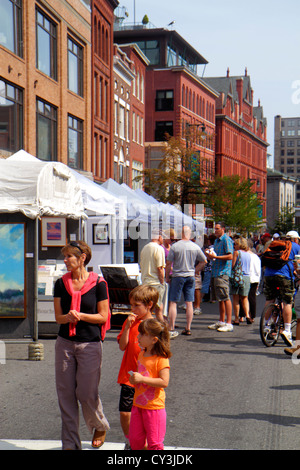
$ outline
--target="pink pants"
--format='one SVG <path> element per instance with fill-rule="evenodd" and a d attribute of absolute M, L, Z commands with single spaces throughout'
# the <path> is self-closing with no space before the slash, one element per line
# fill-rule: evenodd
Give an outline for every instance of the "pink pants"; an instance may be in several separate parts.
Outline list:
<path fill-rule="evenodd" d="M 67 448 L 74 449 L 81 449 L 81 443 L 79 435 L 79 409 L 78 402 L 80 402 L 84 418 L 90 432 L 92 433 L 93 429 L 102 430 L 109 430 L 109 424 L 103 412 L 102 405 L 99 395 L 99 385 L 101 372 L 102 350 L 102 342 L 80 343 L 64 339 L 58 336 L 55 349 L 56 386 L 62 421 L 62 445 L 63 449 Z"/>
<path fill-rule="evenodd" d="M 148 450 L 164 450 L 164 439 L 166 431 L 166 409 L 156 409 L 152 410 L 144 409 L 134 406 L 133 405 L 131 412 L 129 435 L 130 446 L 132 450 L 142 450 L 147 443 Z"/>

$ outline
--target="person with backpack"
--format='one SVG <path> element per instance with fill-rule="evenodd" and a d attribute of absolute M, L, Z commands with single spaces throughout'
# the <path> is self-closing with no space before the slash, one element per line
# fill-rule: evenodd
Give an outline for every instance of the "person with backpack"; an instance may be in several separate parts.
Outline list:
<path fill-rule="evenodd" d="M 266 305 L 273 303 L 279 295 L 283 302 L 283 309 L 284 329 L 281 334 L 282 338 L 288 346 L 292 346 L 291 322 L 292 318 L 292 305 L 295 289 L 294 285 L 293 262 L 295 255 L 300 254 L 300 245 L 294 241 L 299 240 L 299 236 L 297 232 L 293 231 L 286 234 L 285 240 L 273 240 L 261 256 L 262 267 L 265 266 L 264 279 L 264 294 L 266 297 Z"/>

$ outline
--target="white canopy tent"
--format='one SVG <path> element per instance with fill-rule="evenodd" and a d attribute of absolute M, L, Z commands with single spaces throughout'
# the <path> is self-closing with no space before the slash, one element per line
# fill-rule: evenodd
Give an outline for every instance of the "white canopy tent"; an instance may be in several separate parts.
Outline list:
<path fill-rule="evenodd" d="M 31 155 L 23 150 L 21 150 L 4 161 L 15 162 L 20 169 L 19 173 L 28 175 L 28 178 L 32 177 L 33 181 L 28 181 L 28 188 L 33 184 L 34 178 L 32 171 L 33 167 L 37 169 L 42 168 L 43 172 L 38 187 L 42 189 L 43 193 L 34 198 L 28 200 L 28 205 L 22 209 L 30 216 L 36 214 L 36 207 L 35 200 L 40 201 L 43 205 L 43 213 L 45 210 L 45 202 L 50 201 L 52 212 L 44 213 L 41 215 L 64 215 L 59 213 L 62 209 L 62 205 L 66 206 L 70 203 L 68 195 L 72 195 L 71 202 L 74 206 L 73 216 L 66 213 L 66 217 L 70 217 L 75 218 L 75 210 L 80 211 L 81 217 L 86 220 L 87 229 L 85 234 L 88 243 L 92 245 L 92 237 L 91 233 L 93 226 L 98 223 L 109 224 L 111 245 L 94 246 L 92 262 L 93 266 L 98 266 L 102 260 L 123 263 L 123 223 L 126 208 L 124 202 L 120 199 L 112 195 L 102 187 L 83 175 L 61 163 L 57 162 L 44 162 Z M 69 179 L 63 181 L 61 191 L 57 191 L 56 186 L 58 185 L 50 177 L 48 172 L 49 166 L 55 168 L 54 173 L 62 175 L 64 173 L 69 176 Z M 74 190 L 69 181 L 76 187 L 77 195 L 78 196 L 74 197 Z M 27 197 L 22 188 L 22 199 Z M 55 214 L 53 207 L 57 209 Z M 23 183 L 26 184 L 27 177 Z"/>
<path fill-rule="evenodd" d="M 87 226 L 87 242 L 93 247 L 93 256 L 91 262 L 94 268 L 103 263 L 122 263 L 124 254 L 124 221 L 126 217 L 126 206 L 123 200 L 113 195 L 99 185 L 83 175 L 73 170 L 71 170 L 79 183 L 82 193 L 83 203 L 86 215 L 88 215 Z M 93 245 L 93 226 L 96 224 L 109 224 L 110 245 Z"/>
<path fill-rule="evenodd" d="M 87 217 L 84 212 L 81 189 L 79 183 L 66 165 L 58 162 L 44 162 L 37 159 L 23 150 L 21 150 L 7 159 L 0 160 L 0 211 L 3 215 L 3 224 L 13 214 L 20 213 L 32 221 L 28 223 L 28 242 L 32 247 L 33 253 L 25 253 L 25 263 L 32 276 L 31 282 L 27 284 L 27 292 L 30 299 L 29 310 L 34 312 L 24 319 L 27 327 L 35 342 L 38 338 L 38 273 L 39 251 L 39 219 L 44 216 L 62 217 L 78 221 L 80 233 L 82 226 L 82 221 Z M 5 324 L 9 327 L 9 323 L 16 320 L 7 320 Z M 20 215 L 16 215 L 16 219 L 20 220 Z M 31 315 L 33 320 L 31 325 Z"/>
<path fill-rule="evenodd" d="M 0 212 L 20 212 L 32 219 L 43 216 L 63 216 L 75 219 L 85 218 L 82 196 L 79 184 L 75 177 L 67 166 L 58 162 L 45 162 L 37 159 L 23 150 L 21 150 L 7 159 L 0 160 Z"/>

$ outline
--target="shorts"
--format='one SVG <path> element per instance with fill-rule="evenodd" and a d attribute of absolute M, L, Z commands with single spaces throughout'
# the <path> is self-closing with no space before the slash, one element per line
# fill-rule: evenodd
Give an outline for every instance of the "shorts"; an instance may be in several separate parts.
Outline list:
<path fill-rule="evenodd" d="M 202 288 L 201 290 L 202 294 L 208 294 L 210 290 L 211 276 L 211 271 L 206 271 L 205 273 L 204 271 L 204 276 L 202 284 Z"/>
<path fill-rule="evenodd" d="M 230 300 L 229 278 L 229 276 L 227 275 L 221 275 L 221 276 L 213 278 L 212 277 L 211 284 L 211 300 L 214 301 L 225 301 Z"/>
<path fill-rule="evenodd" d="M 296 314 L 297 319 L 300 320 L 300 291 L 298 291 L 295 297 L 295 302 L 294 307 Z"/>
<path fill-rule="evenodd" d="M 135 390 L 135 388 L 125 384 L 121 384 L 121 388 L 119 404 L 119 412 L 131 412 L 132 407 L 133 403 L 133 399 Z"/>
<path fill-rule="evenodd" d="M 189 302 L 194 302 L 195 282 L 195 278 L 192 276 L 184 277 L 179 276 L 179 277 L 171 277 L 170 293 L 169 300 L 178 303 L 181 298 L 182 292 L 184 296 L 184 301 Z"/>
<path fill-rule="evenodd" d="M 202 287 L 202 278 L 201 274 L 195 274 L 195 289 L 201 289 Z"/>
<path fill-rule="evenodd" d="M 157 306 L 160 307 L 163 303 L 165 292 L 165 285 L 160 283 L 161 284 L 151 284 L 151 287 L 155 288 L 157 291 L 159 295 L 157 303 Z"/>
<path fill-rule="evenodd" d="M 233 295 L 239 295 L 245 297 L 247 297 L 249 293 L 250 287 L 250 277 L 248 276 L 243 276 L 244 282 L 244 286 L 242 287 L 237 287 L 237 288 L 230 285 L 230 293 Z"/>
<path fill-rule="evenodd" d="M 288 304 L 292 304 L 293 300 L 293 296 L 295 291 L 294 287 L 294 283 L 289 279 L 282 276 L 277 275 L 273 276 L 264 276 L 264 287 L 263 292 L 265 296 L 267 301 L 274 300 L 280 295 L 284 303 Z"/>

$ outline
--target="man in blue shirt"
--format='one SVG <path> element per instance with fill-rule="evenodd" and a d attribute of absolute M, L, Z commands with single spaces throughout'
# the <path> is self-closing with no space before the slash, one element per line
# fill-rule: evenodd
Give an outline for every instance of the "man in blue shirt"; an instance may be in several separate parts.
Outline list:
<path fill-rule="evenodd" d="M 232 321 L 231 323 L 232 315 L 232 307 L 229 289 L 229 278 L 231 274 L 233 251 L 233 243 L 230 237 L 225 234 L 225 225 L 222 221 L 215 225 L 215 234 L 217 238 L 214 243 L 214 253 L 207 253 L 208 258 L 213 260 L 212 265 L 212 279 L 211 286 L 212 300 L 217 300 L 219 303 L 219 310 L 220 316 L 218 322 L 208 326 L 209 329 L 215 329 L 221 332 L 228 332 L 233 331 Z"/>
<path fill-rule="evenodd" d="M 295 259 L 295 255 L 300 254 L 299 237 L 298 233 L 294 231 L 291 231 L 286 234 L 286 239 L 290 239 L 292 243 L 292 247 L 288 263 L 279 269 L 273 269 L 266 267 L 264 274 L 264 294 L 266 297 L 266 305 L 273 303 L 278 295 L 278 288 L 279 290 L 279 294 L 283 301 L 283 309 L 284 329 L 281 334 L 282 338 L 288 346 L 292 346 L 291 322 L 292 318 L 292 308 L 293 298 L 295 290 L 294 285 L 294 273 L 293 260 Z M 267 324 L 265 328 L 269 328 Z"/>

